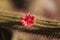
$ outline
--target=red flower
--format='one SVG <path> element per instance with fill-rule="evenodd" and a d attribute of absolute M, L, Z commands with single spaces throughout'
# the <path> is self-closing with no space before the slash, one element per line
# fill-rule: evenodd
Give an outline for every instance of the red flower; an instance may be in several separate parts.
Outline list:
<path fill-rule="evenodd" d="M 24 15 L 24 16 L 21 21 L 20 19 L 20 21 L 24 27 L 25 26 L 31 27 L 34 23 L 34 16 L 30 14 L 30 12 L 27 13 L 29 14 Z"/>

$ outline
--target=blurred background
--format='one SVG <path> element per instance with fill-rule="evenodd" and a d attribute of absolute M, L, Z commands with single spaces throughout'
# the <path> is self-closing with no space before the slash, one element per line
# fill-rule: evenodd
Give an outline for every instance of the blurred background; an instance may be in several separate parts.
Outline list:
<path fill-rule="evenodd" d="M 58 0 L 0 0 L 0 10 L 8 11 L 21 12 L 21 11 L 26 12 L 30 12 L 35 15 L 40 17 L 41 16 L 48 18 L 55 19 L 60 19 L 59 17 L 60 15 L 60 1 Z M 47 14 L 47 15 L 46 16 L 46 14 Z"/>

